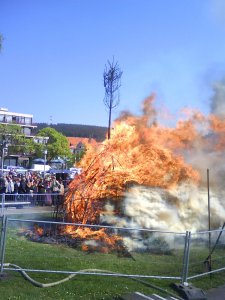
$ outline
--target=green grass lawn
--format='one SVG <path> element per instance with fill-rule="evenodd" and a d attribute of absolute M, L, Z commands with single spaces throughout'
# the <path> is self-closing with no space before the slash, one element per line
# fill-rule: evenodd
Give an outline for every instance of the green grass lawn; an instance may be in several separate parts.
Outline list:
<path fill-rule="evenodd" d="M 118 253 L 104 253 L 94 252 L 90 253 L 83 251 L 79 248 L 73 248 L 63 244 L 48 244 L 29 241 L 24 235 L 18 235 L 19 226 L 14 226 L 10 227 L 7 233 L 7 239 L 5 257 L 5 263 L 9 263 L 17 265 L 23 268 L 49 270 L 77 271 L 85 269 L 98 269 L 107 270 L 111 272 L 127 274 L 159 275 L 172 276 L 180 276 L 181 272 L 183 252 L 180 250 L 174 251 L 166 255 L 160 254 L 132 253 L 132 257 L 118 256 Z M 138 291 L 148 295 L 153 293 L 164 294 L 151 286 L 156 286 L 171 292 L 175 293 L 170 285 L 175 282 L 179 283 L 179 280 L 141 279 L 139 281 L 123 277 L 91 275 L 77 275 L 70 280 L 55 286 L 46 288 L 35 287 L 18 272 L 12 271 L 5 271 L 5 275 L 0 282 L 1 288 L 1 299 L 57 299 L 61 300 L 66 299 L 84 299 L 86 300 L 115 299 L 121 295 L 127 294 Z M 193 280 L 192 284 L 205 290 L 219 285 L 224 284 L 223 273 L 211 275 L 198 279 Z M 27 273 L 35 280 L 42 283 L 48 283 L 57 281 L 68 276 L 65 274 L 58 274 L 34 272 Z M 190 270 L 191 274 L 195 274 L 195 272 L 201 272 L 202 262 L 207 255 L 207 250 L 199 251 L 191 251 L 190 261 L 196 268 Z M 196 267 L 196 262 L 200 262 L 198 266 Z"/>
<path fill-rule="evenodd" d="M 160 258 L 162 264 L 168 265 L 168 257 L 155 257 L 149 258 L 149 264 L 147 257 L 142 255 L 136 255 L 135 260 L 128 258 L 119 258 L 114 254 L 89 253 L 62 245 L 53 245 L 31 242 L 26 239 L 11 232 L 7 240 L 5 262 L 9 262 L 24 268 L 51 270 L 77 271 L 85 269 L 99 269 L 128 274 L 147 274 L 152 267 L 151 271 L 160 274 L 157 261 Z M 38 299 L 44 297 L 47 299 L 113 299 L 116 295 L 120 295 L 136 291 L 141 291 L 148 294 L 154 291 L 141 283 L 127 278 L 118 278 L 110 276 L 77 275 L 69 281 L 50 288 L 39 288 L 34 286 L 22 277 L 20 273 L 11 271 L 7 271 L 8 276 L 5 280 L 1 281 L 1 299 Z M 46 283 L 57 281 L 67 276 L 67 275 L 58 274 L 29 272 L 30 276 L 39 282 Z M 164 281 L 161 285 L 167 286 L 168 282 Z M 154 283 L 156 281 L 152 280 L 150 282 Z"/>

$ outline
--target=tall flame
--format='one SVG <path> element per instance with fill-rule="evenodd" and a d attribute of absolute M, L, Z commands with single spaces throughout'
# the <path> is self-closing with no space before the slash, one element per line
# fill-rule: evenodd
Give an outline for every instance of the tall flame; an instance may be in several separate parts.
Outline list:
<path fill-rule="evenodd" d="M 129 226 L 183 231 L 189 229 L 193 230 L 207 227 L 207 195 L 205 178 L 206 168 L 213 169 L 212 190 L 220 190 L 220 196 L 213 195 L 214 206 L 212 210 L 214 217 L 213 225 L 218 225 L 224 221 L 225 209 L 222 199 L 221 194 L 225 195 L 221 178 L 221 172 L 225 176 L 225 164 L 223 164 L 223 153 L 225 146 L 225 121 L 220 119 L 213 115 L 205 116 L 201 112 L 184 109 L 185 118 L 178 121 L 176 126 L 172 128 L 160 125 L 157 119 L 157 113 L 153 104 L 156 96 L 152 95 L 143 102 L 141 116 L 135 116 L 128 112 L 123 112 L 120 117 L 115 123 L 111 133 L 111 139 L 94 146 L 90 146 L 81 162 L 83 172 L 73 180 L 69 187 L 64 203 L 67 221 L 85 224 L 94 224 L 105 223 L 118 226 Z M 102 244 L 101 240 L 105 240 L 104 248 L 106 252 L 120 244 L 121 237 L 114 235 L 110 239 L 104 229 L 100 230 L 85 229 L 78 226 L 76 229 L 66 228 L 75 237 L 79 237 L 86 241 L 92 238 Z M 123 239 L 123 243 L 130 250 L 129 239 Z M 89 248 L 88 242 L 84 242 L 83 249 Z"/>
<path fill-rule="evenodd" d="M 142 186 L 154 187 L 169 190 L 181 185 L 183 182 L 198 185 L 201 180 L 201 169 L 195 164 L 187 163 L 187 157 L 191 161 L 195 160 L 190 156 L 193 155 L 200 149 L 207 153 L 211 153 L 215 151 L 220 152 L 224 149 L 225 143 L 224 132 L 225 134 L 225 122 L 213 116 L 206 117 L 199 112 L 193 111 L 185 111 L 187 119 L 179 121 L 175 128 L 169 128 L 158 124 L 156 118 L 156 111 L 153 107 L 154 100 L 154 96 L 151 96 L 143 102 L 143 114 L 140 116 L 135 116 L 129 113 L 122 113 L 121 117 L 115 122 L 111 135 L 111 139 L 107 140 L 95 147 L 90 147 L 81 164 L 84 171 L 81 175 L 74 179 L 69 188 L 65 202 L 68 220 L 84 223 L 94 223 L 98 222 L 102 211 L 107 200 L 112 200 L 116 203 L 121 201 L 129 187 L 134 184 Z"/>

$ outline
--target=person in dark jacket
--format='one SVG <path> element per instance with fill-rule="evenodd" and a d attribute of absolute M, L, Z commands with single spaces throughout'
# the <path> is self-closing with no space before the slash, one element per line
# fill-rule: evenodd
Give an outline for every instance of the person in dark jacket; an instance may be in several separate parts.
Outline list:
<path fill-rule="evenodd" d="M 18 194 L 18 192 L 20 184 L 20 179 L 19 178 L 15 178 L 14 181 L 14 194 Z"/>
<path fill-rule="evenodd" d="M 4 194 L 6 191 L 6 184 L 4 176 L 1 176 L 0 179 L 0 194 Z"/>
<path fill-rule="evenodd" d="M 45 189 L 44 182 L 42 178 L 39 178 L 37 187 L 38 191 L 38 194 L 45 194 Z M 46 195 L 39 195 L 38 197 L 38 201 L 39 205 L 43 206 L 45 203 Z"/>
<path fill-rule="evenodd" d="M 22 177 L 20 183 L 19 187 L 18 188 L 18 193 L 21 194 L 26 194 L 26 182 L 25 177 Z"/>

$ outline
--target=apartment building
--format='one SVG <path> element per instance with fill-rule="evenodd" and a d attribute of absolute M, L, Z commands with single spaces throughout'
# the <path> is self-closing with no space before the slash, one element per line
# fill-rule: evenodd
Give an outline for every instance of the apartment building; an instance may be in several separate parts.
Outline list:
<path fill-rule="evenodd" d="M 15 124 L 20 126 L 22 130 L 22 133 L 25 134 L 26 137 L 33 137 L 32 135 L 34 128 L 38 127 L 34 125 L 33 122 L 33 115 L 29 114 L 17 113 L 8 111 L 8 109 L 6 108 L 0 108 L 0 124 Z"/>
<path fill-rule="evenodd" d="M 13 124 L 17 125 L 21 127 L 21 131 L 25 136 L 26 138 L 30 138 L 34 139 L 35 142 L 44 144 L 47 143 L 48 139 L 47 137 L 39 137 L 34 135 L 34 131 L 37 127 L 33 122 L 33 115 L 31 114 L 27 114 L 21 113 L 11 112 L 6 108 L 0 108 L 0 124 L 8 125 Z M 2 150 L 2 154 L 1 160 L 2 160 L 1 164 L 8 165 L 20 165 L 27 166 L 29 163 L 29 156 L 28 158 L 25 154 L 15 155 L 8 155 L 6 152 L 4 156 L 4 141 L 0 141 L 1 144 L 3 149 Z"/>

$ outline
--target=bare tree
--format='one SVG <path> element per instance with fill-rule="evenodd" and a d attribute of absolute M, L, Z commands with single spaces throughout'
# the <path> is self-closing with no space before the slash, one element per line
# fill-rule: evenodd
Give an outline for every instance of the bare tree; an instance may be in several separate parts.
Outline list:
<path fill-rule="evenodd" d="M 108 132 L 108 139 L 110 139 L 111 125 L 111 119 L 112 109 L 118 106 L 120 100 L 119 95 L 119 89 L 121 85 L 121 81 L 122 71 L 121 71 L 117 62 L 115 63 L 113 58 L 113 62 L 108 61 L 103 74 L 105 91 L 104 103 L 107 108 L 109 111 Z"/>

